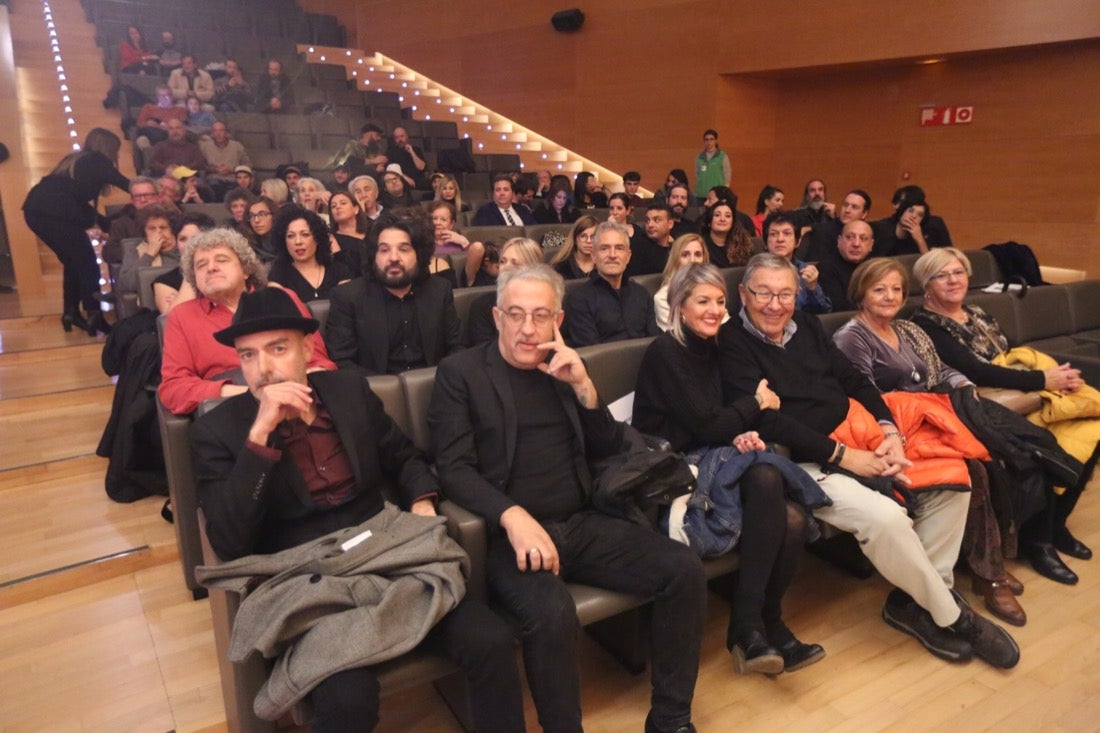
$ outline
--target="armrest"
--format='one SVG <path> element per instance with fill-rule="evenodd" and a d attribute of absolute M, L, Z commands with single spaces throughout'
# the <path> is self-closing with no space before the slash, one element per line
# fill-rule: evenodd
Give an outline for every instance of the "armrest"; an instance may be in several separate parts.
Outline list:
<path fill-rule="evenodd" d="M 220 589 L 210 590 L 210 604 L 224 704 L 229 730 L 251 733 L 276 733 L 276 724 L 258 719 L 252 711 L 253 700 L 269 674 L 268 666 L 259 654 L 253 654 L 245 663 L 235 664 L 227 660 L 227 655 L 234 621 L 241 599 L 236 593 Z M 205 518 L 200 507 L 196 513 L 204 563 L 213 565 L 221 562 L 208 541 L 205 528 Z"/>
<path fill-rule="evenodd" d="M 487 541 L 487 528 L 483 519 L 451 501 L 445 500 L 439 504 L 439 514 L 447 519 L 448 534 L 457 541 L 469 555 L 471 563 L 470 576 L 467 581 L 467 597 L 484 603 L 487 602 L 486 567 Z"/>

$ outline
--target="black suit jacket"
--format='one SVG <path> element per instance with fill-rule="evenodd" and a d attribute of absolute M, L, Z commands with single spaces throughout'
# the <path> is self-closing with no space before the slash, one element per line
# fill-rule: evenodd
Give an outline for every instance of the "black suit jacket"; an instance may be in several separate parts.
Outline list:
<path fill-rule="evenodd" d="M 383 286 L 361 276 L 332 290 L 329 313 L 324 330 L 324 340 L 330 356 L 340 368 L 359 367 L 371 375 L 388 373 L 389 342 Z M 425 358 L 429 366 L 435 365 L 444 357 L 462 348 L 459 324 L 451 286 L 441 278 L 430 277 L 413 285 L 415 309 Z"/>
<path fill-rule="evenodd" d="M 493 201 L 479 207 L 470 226 L 506 226 L 507 224 L 500 210 Z M 534 216 L 526 206 L 513 204 L 512 209 L 517 212 L 521 220 L 516 225 L 532 225 L 536 224 Z"/>
<path fill-rule="evenodd" d="M 384 411 L 383 405 L 362 376 L 349 372 L 311 372 L 309 382 L 332 418 L 356 478 L 356 486 L 346 503 L 335 507 L 319 506 L 312 500 L 302 475 L 288 453 L 275 462 L 246 447 L 247 436 L 258 412 L 258 402 L 249 392 L 229 399 L 194 422 L 191 431 L 196 480 L 211 545 L 223 561 L 254 553 L 271 553 L 306 542 L 333 531 L 361 523 L 382 509 L 385 490 L 405 508 L 418 498 L 440 491 L 422 454 Z M 273 435 L 271 447 L 279 448 L 279 439 Z"/>
<path fill-rule="evenodd" d="M 513 368 L 501 356 L 497 341 L 469 349 L 444 359 L 437 369 L 428 417 L 437 472 L 448 497 L 498 527 L 500 515 L 514 504 L 507 491 L 516 444 L 517 411 L 523 408 L 523 395 L 513 394 L 507 371 Z M 587 496 L 591 500 L 593 484 L 587 462 L 619 452 L 623 442 L 623 428 L 604 406 L 589 410 L 579 404 L 570 386 L 554 379 L 554 384 L 575 433 L 575 460 L 577 475 Z"/>

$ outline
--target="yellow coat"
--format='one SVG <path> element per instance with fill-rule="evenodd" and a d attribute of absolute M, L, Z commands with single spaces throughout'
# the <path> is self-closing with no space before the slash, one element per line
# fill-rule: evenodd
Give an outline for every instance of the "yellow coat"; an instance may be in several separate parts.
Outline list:
<path fill-rule="evenodd" d="M 1100 440 L 1100 390 L 1084 385 L 1072 394 L 1042 389 L 1039 393 L 1043 401 L 1042 407 L 1027 416 L 1030 422 L 1050 430 L 1064 450 L 1083 463 L 1087 462 Z M 1016 347 L 993 359 L 994 364 L 1009 367 L 1042 370 L 1058 366 L 1057 362 L 1049 356 L 1030 347 Z"/>

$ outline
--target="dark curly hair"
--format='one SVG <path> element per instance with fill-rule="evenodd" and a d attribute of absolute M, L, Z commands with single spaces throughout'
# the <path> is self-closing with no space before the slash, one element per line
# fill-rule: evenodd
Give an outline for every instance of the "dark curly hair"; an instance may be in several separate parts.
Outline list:
<path fill-rule="evenodd" d="M 281 208 L 276 216 L 271 233 L 273 246 L 277 247 L 276 261 L 289 263 L 291 258 L 286 246 L 287 229 L 295 220 L 305 220 L 316 243 L 316 258 L 318 263 L 326 267 L 332 264 L 332 259 L 331 243 L 328 229 L 323 219 L 316 213 L 295 205 L 289 205 Z"/>
<path fill-rule="evenodd" d="M 422 282 L 430 276 L 430 265 L 435 249 L 433 229 L 426 213 L 421 206 L 387 209 L 373 224 L 364 242 L 363 259 L 363 275 L 369 279 L 377 281 L 377 276 L 375 264 L 378 251 L 378 240 L 381 233 L 389 229 L 398 229 L 408 234 L 416 255 L 417 271 L 414 282 Z"/>

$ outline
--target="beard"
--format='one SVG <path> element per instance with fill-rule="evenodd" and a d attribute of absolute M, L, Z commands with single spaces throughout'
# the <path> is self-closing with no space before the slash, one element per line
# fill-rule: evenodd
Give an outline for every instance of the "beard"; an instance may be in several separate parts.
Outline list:
<path fill-rule="evenodd" d="M 411 285 L 417 276 L 418 270 L 415 265 L 410 269 L 405 269 L 403 266 L 397 265 L 400 269 L 400 273 L 393 273 L 389 272 L 392 266 L 388 265 L 385 269 L 380 269 L 375 263 L 374 270 L 377 281 L 385 287 L 398 289 Z"/>

